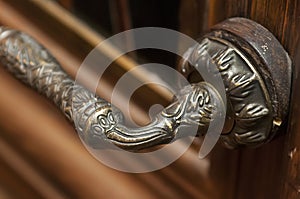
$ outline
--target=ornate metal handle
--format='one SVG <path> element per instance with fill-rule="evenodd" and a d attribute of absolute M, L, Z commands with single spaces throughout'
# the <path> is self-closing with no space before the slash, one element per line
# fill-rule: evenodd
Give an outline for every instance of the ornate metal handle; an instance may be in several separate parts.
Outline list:
<path fill-rule="evenodd" d="M 189 135 L 189 131 L 179 131 L 179 128 L 197 125 L 199 134 L 204 134 L 210 122 L 219 116 L 220 110 L 224 107 L 224 103 L 217 90 L 210 83 L 201 81 L 201 77 L 194 77 L 195 69 L 186 61 L 178 68 L 191 81 L 197 82 L 190 87 L 182 89 L 174 102 L 163 110 L 149 125 L 139 128 L 129 128 L 124 125 L 122 113 L 108 102 L 92 93 L 81 86 L 75 84 L 46 49 L 29 36 L 21 32 L 3 27 L 0 30 L 0 56 L 2 64 L 19 79 L 53 101 L 63 112 L 70 121 L 77 124 L 79 135 L 91 146 L 98 148 L 104 147 L 107 140 L 124 149 L 134 151 L 162 144 L 168 143 L 181 137 Z M 205 36 L 202 41 L 189 52 L 189 57 L 195 67 L 202 67 L 197 64 L 202 57 L 204 51 L 211 57 L 211 61 L 216 64 L 224 82 L 227 96 L 227 109 L 226 122 L 228 128 L 224 129 L 221 138 L 228 147 L 233 148 L 240 145 L 259 145 L 271 139 L 284 120 L 287 114 L 291 73 L 291 64 L 288 55 L 273 35 L 267 30 L 253 21 L 240 18 L 234 18 L 215 26 L 212 32 Z"/>

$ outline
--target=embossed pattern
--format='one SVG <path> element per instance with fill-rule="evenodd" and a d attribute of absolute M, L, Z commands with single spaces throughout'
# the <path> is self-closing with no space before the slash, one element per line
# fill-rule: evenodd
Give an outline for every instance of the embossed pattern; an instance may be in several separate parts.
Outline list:
<path fill-rule="evenodd" d="M 68 75 L 61 70 L 60 66 L 54 58 L 49 54 L 47 50 L 30 37 L 27 35 L 14 30 L 12 30 L 2 27 L 0 30 L 0 59 L 4 66 L 20 80 L 52 100 L 64 112 L 68 119 L 72 119 L 71 102 L 71 96 L 73 81 L 69 79 Z"/>
<path fill-rule="evenodd" d="M 222 102 L 216 90 L 208 83 L 199 83 L 183 89 L 179 92 L 179 97 L 159 114 L 155 118 L 150 124 L 144 127 L 136 128 L 129 128 L 124 125 L 122 113 L 105 100 L 95 95 L 86 89 L 74 83 L 47 50 L 39 44 L 31 37 L 21 32 L 2 27 L 0 30 L 0 55 L 1 63 L 16 77 L 54 102 L 63 112 L 70 121 L 74 123 L 81 138 L 90 146 L 97 148 L 106 148 L 108 141 L 122 148 L 133 151 L 171 142 L 181 137 L 190 135 L 190 131 L 184 131 L 179 134 L 179 128 L 197 125 L 200 131 L 204 134 L 211 120 L 215 118 L 218 112 L 218 108 Z M 257 112 L 257 108 L 249 108 L 243 112 Z"/>
<path fill-rule="evenodd" d="M 224 132 L 222 136 L 223 141 L 227 147 L 232 148 L 241 145 L 258 145 L 263 143 L 267 140 L 273 124 L 273 118 L 270 110 L 272 105 L 268 98 L 268 94 L 264 89 L 264 84 L 261 78 L 251 66 L 250 62 L 246 58 L 242 56 L 242 53 L 225 40 L 206 38 L 197 46 L 196 46 L 190 56 L 193 65 L 200 67 L 204 67 L 197 65 L 198 60 L 201 59 L 203 52 L 206 52 L 211 58 L 212 62 L 216 65 L 225 85 L 228 103 L 227 109 L 227 120 L 233 120 L 231 129 L 227 132 Z M 180 67 L 186 77 L 189 77 L 196 69 L 186 63 Z"/>

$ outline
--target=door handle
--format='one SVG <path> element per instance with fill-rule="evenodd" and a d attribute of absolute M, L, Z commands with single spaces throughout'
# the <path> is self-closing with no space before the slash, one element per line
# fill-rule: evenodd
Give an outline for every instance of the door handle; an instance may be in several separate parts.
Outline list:
<path fill-rule="evenodd" d="M 130 128 L 123 123 L 123 114 L 115 107 L 108 102 L 81 86 L 76 84 L 63 70 L 53 56 L 41 45 L 31 37 L 24 33 L 4 27 L 0 28 L 0 53 L 1 63 L 17 78 L 54 102 L 71 122 L 76 126 L 81 138 L 89 145 L 95 148 L 105 148 L 107 140 L 124 149 L 131 151 L 136 151 L 162 144 L 166 144 L 189 135 L 189 131 L 179 131 L 183 127 L 197 126 L 199 135 L 205 133 L 211 121 L 216 120 L 226 105 L 226 115 L 225 126 L 221 135 L 222 142 L 229 148 L 235 148 L 241 146 L 258 146 L 271 140 L 285 121 L 288 113 L 292 71 L 290 58 L 275 36 L 262 26 L 251 20 L 242 18 L 232 18 L 214 26 L 210 33 L 206 34 L 198 45 L 190 48 L 186 53 L 186 57 L 177 68 L 193 85 L 186 87 L 179 91 L 177 98 L 154 118 L 151 123 L 146 126 L 138 128 Z M 199 63 L 203 63 L 209 61 L 217 66 L 217 72 L 222 79 L 226 93 L 226 100 L 222 99 L 219 89 L 214 85 L 197 74 L 197 67 L 204 67 Z"/>

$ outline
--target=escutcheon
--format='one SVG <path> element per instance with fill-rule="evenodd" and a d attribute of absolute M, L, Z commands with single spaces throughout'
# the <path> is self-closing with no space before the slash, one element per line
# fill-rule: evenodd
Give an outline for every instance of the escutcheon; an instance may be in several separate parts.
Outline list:
<path fill-rule="evenodd" d="M 184 60 L 178 69 L 190 82 L 196 82 L 203 81 L 203 79 L 194 66 L 202 67 L 197 64 L 204 52 L 208 54 L 212 62 L 217 65 L 218 71 L 223 79 L 227 98 L 227 108 L 226 123 L 221 137 L 224 144 L 230 148 L 235 148 L 239 146 L 258 146 L 271 140 L 276 134 L 286 119 L 288 111 L 291 83 L 291 61 L 287 53 L 279 42 L 271 32 L 259 24 L 251 20 L 243 18 L 231 18 L 213 27 L 211 32 L 204 36 L 200 44 L 191 50 L 187 59 L 193 62 L 191 64 Z"/>

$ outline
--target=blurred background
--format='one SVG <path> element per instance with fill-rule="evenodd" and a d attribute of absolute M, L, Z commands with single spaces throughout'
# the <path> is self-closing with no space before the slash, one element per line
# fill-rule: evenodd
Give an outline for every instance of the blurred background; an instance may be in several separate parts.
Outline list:
<path fill-rule="evenodd" d="M 266 194 L 272 198 L 278 195 L 280 176 L 276 173 L 282 169 L 280 162 L 284 155 L 275 152 L 283 151 L 284 144 L 282 136 L 270 144 L 259 149 L 228 150 L 219 145 L 215 147 L 209 157 L 199 160 L 198 153 L 202 139 L 196 139 L 188 151 L 179 159 L 167 167 L 154 172 L 139 174 L 124 173 L 110 168 L 99 162 L 90 155 L 82 144 L 73 127 L 53 104 L 15 79 L 0 66 L 0 199 L 21 198 L 160 198 L 220 198 L 224 199 L 241 198 L 265 198 Z M 0 0 L 0 24 L 21 30 L 31 35 L 44 45 L 56 57 L 68 74 L 74 78 L 77 70 L 84 59 L 95 46 L 106 38 L 123 31 L 134 28 L 151 26 L 168 28 L 179 31 L 195 39 L 206 33 L 215 24 L 231 16 L 242 16 L 255 18 L 257 10 L 269 5 L 264 1 L 214 0 L 87 0 Z M 119 78 L 127 71 L 139 64 L 153 62 L 164 64 L 176 69 L 180 58 L 173 54 L 164 51 L 147 49 L 131 52 L 114 61 L 105 73 L 99 85 L 98 94 L 105 99 L 110 100 L 112 90 Z M 130 115 L 137 123 L 143 125 L 149 122 L 149 110 L 153 104 L 168 105 L 172 96 L 169 92 L 154 85 L 147 85 L 138 89 L 131 98 Z M 102 53 L 110 57 L 114 52 L 110 49 L 102 49 Z M 144 82 L 150 74 L 140 74 L 137 78 Z M 121 98 L 117 103 L 120 109 L 127 108 Z M 131 38 L 128 38 L 128 45 L 131 45 Z"/>
<path fill-rule="evenodd" d="M 0 127 L 1 131 L 0 148 L 0 198 L 199 198 L 212 193 L 212 184 L 208 178 L 209 166 L 209 160 L 201 160 L 196 156 L 200 145 L 199 139 L 194 145 L 182 158 L 166 168 L 154 172 L 142 174 L 130 174 L 117 171 L 106 166 L 94 159 L 86 150 L 78 138 L 76 132 L 55 106 L 17 81 L 1 68 L 0 104 L 1 108 Z M 73 0 L 66 0 L 52 1 L 42 0 L 35 1 L 24 0 L 20 1 L 0 1 L 0 20 L 1 24 L 25 31 L 34 37 L 49 49 L 59 61 L 67 72 L 74 77 L 77 69 L 85 57 L 93 47 L 106 38 L 120 32 L 134 28 L 152 26 L 179 30 L 179 15 L 181 3 L 179 0 L 166 1 L 152 0 L 148 1 L 130 0 L 89 0 L 85 1 Z M 105 73 L 105 77 L 99 89 L 99 95 L 109 99 L 112 88 L 118 80 L 129 68 L 139 64 L 153 62 L 165 64 L 176 69 L 176 65 L 179 58 L 168 52 L 147 49 L 132 52 L 115 61 Z M 154 104 L 167 105 L 171 99 L 169 93 L 160 90 L 153 86 L 144 86 L 135 92 L 131 100 L 131 116 L 140 124 L 145 124 L 149 122 L 148 110 Z M 104 54 L 110 54 L 109 50 L 104 49 Z M 119 106 L 127 106 L 120 102 Z M 130 37 L 127 44 L 130 45 Z"/>

